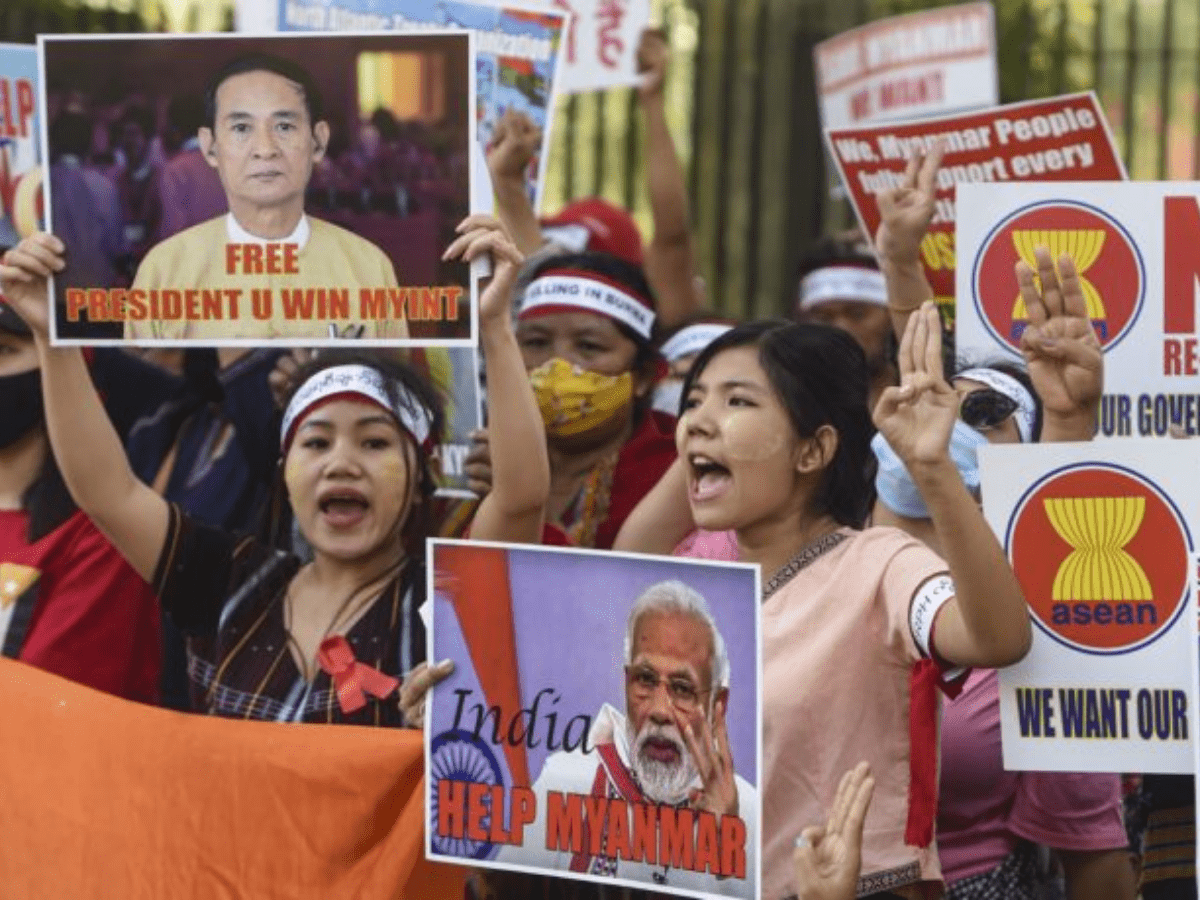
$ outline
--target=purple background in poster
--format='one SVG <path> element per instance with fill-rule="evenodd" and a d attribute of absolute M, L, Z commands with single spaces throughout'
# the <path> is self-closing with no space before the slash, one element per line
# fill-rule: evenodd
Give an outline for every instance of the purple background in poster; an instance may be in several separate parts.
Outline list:
<path fill-rule="evenodd" d="M 759 669 L 756 658 L 755 618 L 758 600 L 753 570 L 653 557 L 624 557 L 611 554 L 519 549 L 508 551 L 522 699 L 527 704 L 540 688 L 551 687 L 562 697 L 556 705 L 548 706 L 551 695 L 543 695 L 536 749 L 527 750 L 531 777 L 536 780 L 546 756 L 544 712 L 556 711 L 558 741 L 569 719 L 578 714 L 594 717 L 605 701 L 624 712 L 623 654 L 627 614 L 638 596 L 651 584 L 677 578 L 704 595 L 725 641 L 731 669 L 728 724 L 735 771 L 749 782 L 757 785 L 756 696 Z M 457 699 L 453 692 L 460 687 L 474 691 L 469 703 L 482 696 L 451 603 L 439 595 L 434 603 L 434 637 L 432 659 L 455 659 L 457 671 L 433 692 L 432 735 L 451 729 Z M 503 768 L 502 751 L 495 752 Z"/>

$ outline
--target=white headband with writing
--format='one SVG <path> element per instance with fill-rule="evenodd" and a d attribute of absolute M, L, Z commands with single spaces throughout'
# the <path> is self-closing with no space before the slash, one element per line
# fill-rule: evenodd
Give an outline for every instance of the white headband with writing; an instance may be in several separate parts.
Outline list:
<path fill-rule="evenodd" d="M 806 309 L 824 302 L 836 300 L 872 303 L 879 305 L 887 305 L 887 294 L 884 276 L 877 270 L 851 266 L 831 266 L 815 270 L 802 279 L 799 300 L 801 309 Z"/>
<path fill-rule="evenodd" d="M 293 430 L 308 411 L 325 399 L 340 394 L 358 395 L 375 403 L 395 416 L 401 425 L 419 444 L 424 445 L 430 438 L 432 423 L 429 412 L 399 384 L 395 385 L 400 403 L 394 403 L 386 390 L 384 376 L 376 370 L 365 365 L 351 364 L 331 367 L 316 373 L 295 393 L 284 414 L 280 436 L 281 448 L 285 450 L 291 441 Z"/>
<path fill-rule="evenodd" d="M 674 334 L 661 348 L 661 355 L 670 362 L 699 353 L 717 338 L 731 329 L 732 325 L 712 323 L 700 323 L 683 328 Z"/>
<path fill-rule="evenodd" d="M 998 370 L 986 368 L 972 368 L 955 374 L 954 379 L 964 379 L 981 383 L 1014 401 L 1017 405 L 1014 420 L 1022 443 L 1029 443 L 1032 439 L 1034 425 L 1036 418 L 1036 406 L 1033 398 L 1027 389 L 1018 380 L 1007 374 Z"/>
<path fill-rule="evenodd" d="M 607 316 L 626 325 L 646 340 L 650 339 L 655 319 L 655 313 L 644 300 L 601 281 L 574 275 L 551 275 L 540 276 L 529 284 L 524 293 L 518 313 L 521 317 L 544 307 L 567 306 Z"/>

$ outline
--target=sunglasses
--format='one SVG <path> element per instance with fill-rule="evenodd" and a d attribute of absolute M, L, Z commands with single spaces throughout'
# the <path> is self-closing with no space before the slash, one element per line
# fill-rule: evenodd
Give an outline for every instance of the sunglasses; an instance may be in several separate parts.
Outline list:
<path fill-rule="evenodd" d="M 966 394 L 960 403 L 959 418 L 966 424 L 980 431 L 985 431 L 995 428 L 1011 417 L 1019 408 L 1018 403 L 1010 397 L 989 387 Z"/>

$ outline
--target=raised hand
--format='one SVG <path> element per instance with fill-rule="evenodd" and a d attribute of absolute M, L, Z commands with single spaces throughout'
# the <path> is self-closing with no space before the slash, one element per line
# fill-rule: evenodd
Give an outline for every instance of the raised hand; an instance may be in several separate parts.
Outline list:
<path fill-rule="evenodd" d="M 518 271 L 524 259 L 498 219 L 487 215 L 472 215 L 459 224 L 456 230 L 459 235 L 444 253 L 443 260 L 460 259 L 470 262 L 484 254 L 490 254 L 493 262 L 492 278 L 480 297 L 480 310 L 481 324 L 503 321 L 510 322 L 512 293 Z"/>
<path fill-rule="evenodd" d="M 6 252 L 0 262 L 0 294 L 36 335 L 43 337 L 48 335 L 50 313 L 47 280 L 52 274 L 63 269 L 65 248 L 59 239 L 47 233 L 37 233 L 24 239 L 16 246 Z"/>
<path fill-rule="evenodd" d="M 297 348 L 280 356 L 272 370 L 268 375 L 268 385 L 274 402 L 277 408 L 283 409 L 285 399 L 295 383 L 295 377 L 301 367 L 311 360 L 314 356 L 314 351 L 306 349 Z"/>
<path fill-rule="evenodd" d="M 915 465 L 942 463 L 948 460 L 948 445 L 958 412 L 959 396 L 943 377 L 941 322 L 935 303 L 927 300 L 909 319 L 898 353 L 901 383 L 884 391 L 873 413 L 875 425 L 912 473 Z"/>
<path fill-rule="evenodd" d="M 876 234 L 876 248 L 882 260 L 898 263 L 913 263 L 918 260 L 920 245 L 934 217 L 936 194 L 936 178 L 946 149 L 940 143 L 927 153 L 917 152 L 909 159 L 901 186 L 879 192 L 876 196 L 881 222 Z"/>
<path fill-rule="evenodd" d="M 541 146 L 542 132 L 526 114 L 509 108 L 496 124 L 490 145 L 487 150 L 487 164 L 494 180 L 523 180 L 531 162 Z"/>
<path fill-rule="evenodd" d="M 660 96 L 663 92 L 670 53 L 665 33 L 658 29 L 647 29 L 642 32 L 637 53 L 638 70 L 641 76 L 638 91 L 643 99 Z"/>
<path fill-rule="evenodd" d="M 701 708 L 689 718 L 677 712 L 676 719 L 689 751 L 699 770 L 702 786 L 692 792 L 689 798 L 691 807 L 712 812 L 719 818 L 724 815 L 737 815 L 739 810 L 737 788 L 725 717 L 726 699 L 716 701 L 713 727 L 711 728 Z"/>
<path fill-rule="evenodd" d="M 860 870 L 863 825 L 875 784 L 867 764 L 863 762 L 842 777 L 828 821 L 824 826 L 812 826 L 804 830 L 796 842 L 793 863 L 798 900 L 854 900 Z"/>
<path fill-rule="evenodd" d="M 1029 323 L 1022 335 L 1021 348 L 1030 377 L 1041 400 L 1047 424 L 1056 419 L 1081 423 L 1077 438 L 1084 439 L 1091 437 L 1103 388 L 1103 352 L 1088 315 L 1083 291 L 1072 259 L 1065 255 L 1059 257 L 1057 271 L 1049 250 L 1039 247 L 1034 251 L 1038 269 L 1036 282 L 1032 269 L 1022 261 L 1016 264 L 1016 276 L 1027 310 Z"/>

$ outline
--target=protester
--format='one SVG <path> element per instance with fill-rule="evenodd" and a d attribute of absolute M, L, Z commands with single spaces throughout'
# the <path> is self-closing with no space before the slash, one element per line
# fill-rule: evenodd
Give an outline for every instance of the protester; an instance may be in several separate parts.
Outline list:
<path fill-rule="evenodd" d="M 668 366 L 668 372 L 655 386 L 652 408 L 673 416 L 678 415 L 682 398 L 682 386 L 693 361 L 707 345 L 737 324 L 731 320 L 708 315 L 698 315 L 689 319 L 665 338 L 660 351 Z"/>
<path fill-rule="evenodd" d="M 540 254 L 523 270 L 516 306 L 518 340 L 545 424 L 550 453 L 552 480 L 544 543 L 609 549 L 627 516 L 675 459 L 674 417 L 651 408 L 653 387 L 666 366 L 655 347 L 656 327 L 655 300 L 641 270 L 616 257 L 597 253 L 565 254 Z M 472 490 L 483 496 L 489 488 L 490 471 L 487 430 L 472 434 L 473 447 L 463 463 Z"/>
<path fill-rule="evenodd" d="M 853 234 L 848 236 L 824 238 L 808 253 L 801 265 L 801 275 L 794 311 L 796 321 L 818 322 L 841 328 L 853 336 L 866 355 L 870 378 L 870 402 L 873 408 L 885 388 L 896 383 L 895 343 L 888 311 L 884 280 L 870 246 Z"/>
<path fill-rule="evenodd" d="M 6 297 L 32 328 L 41 364 L 51 442 L 73 496 L 93 516 L 189 636 L 190 669 L 197 706 L 213 714 L 285 721 L 340 722 L 377 725 L 422 724 L 424 692 L 450 669 L 424 666 L 424 630 L 418 611 L 424 598 L 423 553 L 428 504 L 434 485 L 428 457 L 442 426 L 434 393 L 403 365 L 360 353 L 324 354 L 303 371 L 284 416 L 280 444 L 282 477 L 299 529 L 315 556 L 307 565 L 280 549 L 202 525 L 135 478 L 90 384 L 78 349 L 49 347 L 45 278 L 63 267 L 64 246 L 44 233 L 27 239 L 6 255 L 0 273 Z M 509 292 L 521 257 L 493 219 L 472 216 L 445 256 L 470 260 L 491 252 L 497 272 L 481 299 L 481 344 L 497 377 L 489 399 L 494 419 L 495 486 L 475 517 L 475 536 L 485 540 L 535 541 L 541 530 L 548 478 L 544 435 L 511 329 Z M 405 677 L 399 705 L 393 699 L 400 675 Z"/>
<path fill-rule="evenodd" d="M 497 214 L 513 234 L 520 249 L 531 256 L 547 241 L 568 252 L 596 251 L 611 254 L 643 268 L 657 300 L 661 328 L 673 329 L 702 309 L 704 299 L 697 270 L 683 170 L 666 120 L 664 90 L 670 51 L 663 32 L 650 28 L 642 33 L 637 54 L 642 80 L 637 92 L 645 117 L 647 187 L 655 231 L 648 246 L 644 247 L 638 227 L 628 212 L 596 196 L 574 201 L 554 216 L 539 221 L 526 193 L 526 169 L 541 145 L 542 134 L 525 115 L 510 109 L 497 124 L 486 156 L 495 192 Z"/>
<path fill-rule="evenodd" d="M 49 445 L 35 338 L 22 320 L 0 297 L 0 653 L 97 689 L 132 700 L 153 703 L 158 697 L 159 645 L 159 612 L 152 592 L 84 512 L 78 510 L 66 488 Z M 88 370 L 80 365 L 77 376 L 90 386 Z"/>
<path fill-rule="evenodd" d="M 655 300 L 640 270 L 615 257 L 584 253 L 547 258 L 535 265 L 527 287 L 517 301 L 517 338 L 545 425 L 550 456 L 551 486 L 544 542 L 610 549 L 625 518 L 674 460 L 674 419 L 649 408 L 653 386 L 663 363 L 655 348 Z M 488 371 L 488 385 L 495 384 L 495 372 Z"/>
<path fill-rule="evenodd" d="M 938 846 L 951 900 L 978 900 L 999 895 L 1016 900 L 1037 897 L 1042 880 L 1036 843 L 1052 849 L 1063 868 L 1068 900 L 1132 900 L 1136 891 L 1123 820 L 1120 777 L 1115 774 L 1004 772 L 1001 759 L 999 685 L 994 669 L 977 669 L 967 678 L 962 694 L 945 706 L 942 728 L 941 804 L 939 808 Z M 1040 280 L 1047 301 L 1042 304 L 1028 272 L 1020 280 L 1026 301 L 1040 327 L 1033 328 L 1031 339 L 1054 332 L 1058 347 L 1090 351 L 1091 367 L 1073 366 L 1061 379 L 1068 392 L 1060 391 L 1042 359 L 1032 358 L 1034 382 L 1021 371 L 1002 366 L 963 369 L 952 382 L 962 398 L 956 432 L 965 435 L 956 454 L 964 480 L 979 482 L 974 456 L 978 444 L 1089 439 L 1094 432 L 1101 389 L 1101 354 L 1080 296 L 1068 294 L 1079 282 L 1064 276 L 1060 292 L 1056 272 L 1043 252 Z M 876 521 L 890 521 L 939 550 L 940 539 L 917 509 L 904 508 L 903 487 L 898 491 L 880 489 L 880 503 L 903 509 L 877 509 Z M 1073 336 L 1066 335 L 1066 318 L 1084 327 Z M 1054 405 L 1047 409 L 1037 399 L 1044 392 Z M 1064 310 L 1059 298 L 1068 291 Z"/>
<path fill-rule="evenodd" d="M 945 706 L 942 728 L 941 800 L 938 816 L 938 844 L 950 900 L 984 900 L 993 897 L 1034 900 L 1044 877 L 1039 870 L 1037 843 L 1054 849 L 1063 867 L 1068 900 L 1132 900 L 1136 892 L 1123 821 L 1119 775 L 1005 772 L 1001 761 L 999 683 L 993 668 L 972 671 L 960 695 Z M 1038 279 L 1023 261 L 1017 265 L 1017 279 L 1031 322 L 1021 339 L 1029 373 L 1011 363 L 962 367 L 952 381 L 960 400 L 950 450 L 964 481 L 978 493 L 980 483 L 976 453 L 982 444 L 1090 440 L 1096 429 L 1103 384 L 1103 358 L 1070 257 L 1064 257 L 1057 267 L 1047 251 L 1038 249 Z M 933 215 L 933 185 L 940 154 L 934 153 L 909 166 L 905 185 L 880 194 L 880 245 L 888 247 L 893 260 L 912 260 Z M 874 442 L 878 461 L 876 522 L 900 527 L 940 553 L 944 541 L 929 518 L 911 477 L 881 435 Z M 932 295 L 920 270 L 899 275 L 895 264 L 887 266 L 889 297 L 898 298 L 901 309 Z"/>
<path fill-rule="evenodd" d="M 900 347 L 901 386 L 887 389 L 875 411 L 875 422 L 914 472 L 938 529 L 955 535 L 943 560 L 895 529 L 863 528 L 873 499 L 866 359 L 857 344 L 841 330 L 813 324 L 755 323 L 739 326 L 708 345 L 689 372 L 677 441 L 681 460 L 645 503 L 652 511 L 623 534 L 617 547 L 658 553 L 695 528 L 736 532 L 737 557 L 773 573 L 764 585 L 764 766 L 763 815 L 765 896 L 788 894 L 788 840 L 805 825 L 823 818 L 841 773 L 864 757 L 877 775 L 876 804 L 868 822 L 859 895 L 920 896 L 923 883 L 941 879 L 932 834 L 936 797 L 938 684 L 952 693 L 960 676 L 954 667 L 1010 664 L 1025 655 L 1031 636 L 1023 598 L 1002 550 L 949 458 L 948 445 L 957 409 L 954 392 L 941 376 L 940 321 L 931 303 L 913 318 Z M 682 555 L 714 555 L 685 545 Z M 877 640 L 862 641 L 864 620 Z"/>
<path fill-rule="evenodd" d="M 282 351 L 264 348 L 249 351 L 239 348 L 189 348 L 183 352 L 183 376 L 172 396 L 135 423 L 125 442 L 130 464 L 136 476 L 183 511 L 205 525 L 231 532 L 250 532 L 259 526 L 269 498 L 278 448 L 273 401 L 268 379 Z M 176 709 L 190 710 L 185 639 L 169 617 L 163 620 L 162 704 Z M 116 387 L 121 393 L 131 392 L 127 383 Z"/>

